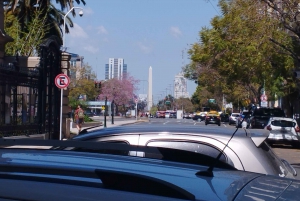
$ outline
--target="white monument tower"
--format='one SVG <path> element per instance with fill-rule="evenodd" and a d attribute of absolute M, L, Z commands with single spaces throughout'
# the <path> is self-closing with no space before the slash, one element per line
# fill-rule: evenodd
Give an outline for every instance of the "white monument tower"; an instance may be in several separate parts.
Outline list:
<path fill-rule="evenodd" d="M 152 89 L 152 68 L 150 65 L 149 69 L 148 80 L 148 102 L 147 100 L 148 104 L 147 102 L 148 106 L 148 110 L 149 112 L 153 104 L 153 100 Z"/>

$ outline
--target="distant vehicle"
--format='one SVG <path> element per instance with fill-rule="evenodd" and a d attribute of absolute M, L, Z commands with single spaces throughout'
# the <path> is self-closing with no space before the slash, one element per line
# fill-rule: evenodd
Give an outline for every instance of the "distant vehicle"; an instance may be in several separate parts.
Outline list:
<path fill-rule="evenodd" d="M 169 119 L 170 118 L 177 118 L 177 112 L 172 112 L 171 111 Z"/>
<path fill-rule="evenodd" d="M 237 119 L 235 118 L 239 117 L 240 113 L 232 113 L 229 118 L 229 125 L 234 124 L 236 124 Z"/>
<path fill-rule="evenodd" d="M 165 118 L 165 111 L 157 111 L 156 114 L 156 118 Z"/>
<path fill-rule="evenodd" d="M 222 113 L 220 114 L 221 122 L 229 122 L 229 116 L 231 116 L 227 113 Z"/>
<path fill-rule="evenodd" d="M 183 119 L 190 119 L 191 118 L 189 113 L 184 113 L 183 115 Z"/>
<path fill-rule="evenodd" d="M 269 130 L 270 133 L 266 141 L 270 144 L 274 144 L 278 143 L 289 144 L 295 147 L 299 147 L 300 137 L 300 129 L 295 119 L 283 117 L 271 117 L 264 129 Z"/>
<path fill-rule="evenodd" d="M 170 112 L 165 112 L 165 118 L 170 118 Z"/>
<path fill-rule="evenodd" d="M 85 111 L 84 114 L 89 117 L 93 117 L 94 115 L 94 113 L 90 111 Z"/>
<path fill-rule="evenodd" d="M 195 120 L 200 121 L 204 121 L 205 120 L 206 112 L 199 112 L 201 113 L 196 113 L 192 119 Z"/>
<path fill-rule="evenodd" d="M 219 127 L 221 124 L 221 119 L 219 113 L 215 111 L 210 111 L 212 112 L 208 112 L 206 115 L 205 121 L 205 125 L 212 124 L 217 124 Z"/>
<path fill-rule="evenodd" d="M 286 116 L 284 112 L 281 108 L 257 108 L 255 109 L 254 109 L 253 113 L 249 121 L 249 128 L 259 128 L 263 129 L 268 122 L 271 117 L 284 117 Z"/>

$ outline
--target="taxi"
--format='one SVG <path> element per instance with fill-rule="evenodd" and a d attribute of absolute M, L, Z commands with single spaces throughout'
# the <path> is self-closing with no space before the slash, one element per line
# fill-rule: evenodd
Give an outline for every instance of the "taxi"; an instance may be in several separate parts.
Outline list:
<path fill-rule="evenodd" d="M 216 111 L 211 111 L 207 113 L 205 119 L 205 125 L 210 124 L 217 124 L 219 126 L 221 125 L 221 121 L 220 114 Z"/>

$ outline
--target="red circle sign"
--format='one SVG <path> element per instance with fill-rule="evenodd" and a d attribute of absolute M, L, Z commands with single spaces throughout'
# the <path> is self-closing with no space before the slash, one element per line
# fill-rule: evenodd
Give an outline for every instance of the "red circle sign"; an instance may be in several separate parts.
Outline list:
<path fill-rule="evenodd" d="M 135 99 L 135 103 L 138 103 L 138 99 Z"/>
<path fill-rule="evenodd" d="M 260 101 L 267 101 L 267 96 L 265 95 L 261 95 L 260 99 L 262 100 Z"/>
<path fill-rule="evenodd" d="M 68 87 L 68 86 L 70 82 L 70 80 L 68 76 L 64 74 L 60 74 L 56 76 L 55 80 L 55 84 L 57 87 L 62 89 Z"/>

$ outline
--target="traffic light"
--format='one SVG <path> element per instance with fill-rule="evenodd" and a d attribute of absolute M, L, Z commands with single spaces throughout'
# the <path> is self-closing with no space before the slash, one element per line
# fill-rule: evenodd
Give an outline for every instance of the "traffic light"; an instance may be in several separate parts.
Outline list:
<path fill-rule="evenodd" d="M 102 85 L 101 86 L 101 81 L 98 81 L 100 82 L 95 81 L 95 88 L 99 88 L 100 89 Z"/>

